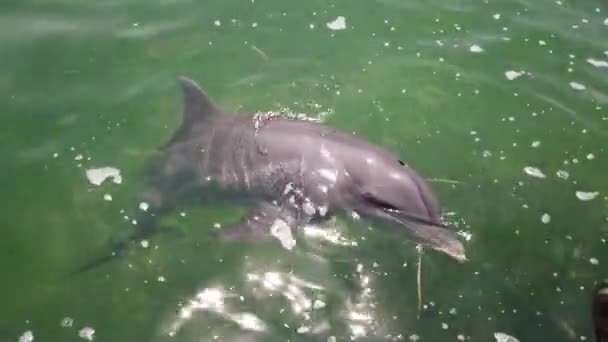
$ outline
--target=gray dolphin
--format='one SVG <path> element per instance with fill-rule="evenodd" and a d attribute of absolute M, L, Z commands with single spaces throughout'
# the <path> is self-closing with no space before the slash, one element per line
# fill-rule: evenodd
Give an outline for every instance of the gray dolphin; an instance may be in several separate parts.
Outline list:
<path fill-rule="evenodd" d="M 464 248 L 453 232 L 447 229 L 440 220 L 440 208 L 437 200 L 425 182 L 412 168 L 392 154 L 352 134 L 342 133 L 309 120 L 297 119 L 271 113 L 248 115 L 228 112 L 214 103 L 194 80 L 179 77 L 184 99 L 182 124 L 161 151 L 161 155 L 150 167 L 154 189 L 144 194 L 152 212 L 148 218 L 157 217 L 176 207 L 180 197 L 192 194 L 198 197 L 218 193 L 252 204 L 252 212 L 238 223 L 226 226 L 220 231 L 224 240 L 271 239 L 270 228 L 278 219 L 292 229 L 312 221 L 322 221 L 334 215 L 345 212 L 354 216 L 371 220 L 404 233 L 421 244 L 445 253 L 459 261 L 466 261 Z M 139 231 L 132 238 L 139 239 L 155 230 L 140 223 Z M 126 244 L 120 243 L 114 249 L 123 249 Z"/>

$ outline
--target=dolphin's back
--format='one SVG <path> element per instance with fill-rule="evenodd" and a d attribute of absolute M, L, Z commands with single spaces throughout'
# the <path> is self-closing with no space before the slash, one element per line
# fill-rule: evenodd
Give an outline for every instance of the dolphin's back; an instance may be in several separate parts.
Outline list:
<path fill-rule="evenodd" d="M 271 135 L 274 140 L 280 140 L 286 144 L 292 142 L 302 147 L 293 150 L 297 151 L 304 149 L 309 150 L 322 144 L 332 144 L 341 145 L 343 149 L 348 148 L 354 151 L 371 151 L 386 158 L 398 162 L 398 158 L 393 154 L 359 137 L 354 133 L 345 133 L 329 127 L 324 126 L 312 121 L 283 118 L 271 121 L 262 129 L 266 134 Z M 314 153 L 319 153 L 317 149 Z"/>

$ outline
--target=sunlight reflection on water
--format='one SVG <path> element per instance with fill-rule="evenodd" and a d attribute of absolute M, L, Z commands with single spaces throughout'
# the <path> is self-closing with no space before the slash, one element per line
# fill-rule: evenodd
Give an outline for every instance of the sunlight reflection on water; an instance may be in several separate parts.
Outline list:
<path fill-rule="evenodd" d="M 310 276 L 296 275 L 291 271 L 285 272 L 273 266 L 262 266 L 252 258 L 245 264 L 244 274 L 237 285 L 222 284 L 204 288 L 185 300 L 176 314 L 168 324 L 164 334 L 175 337 L 186 325 L 207 326 L 215 340 L 224 338 L 216 327 L 217 318 L 237 325 L 242 332 L 254 332 L 263 336 L 272 336 L 274 330 L 287 328 L 300 335 L 314 336 L 334 341 L 339 330 L 338 324 L 346 327 L 349 339 L 354 340 L 364 337 L 374 336 L 379 333 L 376 317 L 378 309 L 374 300 L 374 276 L 362 263 L 358 263 L 352 277 L 356 285 L 356 290 L 348 291 L 346 295 L 341 290 L 333 288 L 327 281 L 330 275 L 314 281 Z M 345 236 L 339 226 L 325 227 L 308 226 L 303 229 L 303 235 L 310 241 L 342 247 L 357 247 L 357 242 Z M 322 255 L 315 254 L 306 256 L 314 261 L 323 260 Z M 328 298 L 340 298 L 339 302 L 328 304 Z M 265 303 L 250 306 L 250 302 Z M 282 322 L 282 327 L 275 322 Z M 317 253 L 322 253 L 318 248 Z"/>

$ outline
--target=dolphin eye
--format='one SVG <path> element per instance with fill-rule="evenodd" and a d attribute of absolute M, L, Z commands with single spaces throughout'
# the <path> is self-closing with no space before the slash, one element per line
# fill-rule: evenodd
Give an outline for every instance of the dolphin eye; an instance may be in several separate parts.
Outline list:
<path fill-rule="evenodd" d="M 366 201 L 372 205 L 379 208 L 397 211 L 399 210 L 398 208 L 385 201 L 373 196 L 373 195 L 368 194 L 364 194 L 363 196 Z"/>
<path fill-rule="evenodd" d="M 402 160 L 398 160 L 398 163 L 403 166 L 405 166 L 405 164 Z"/>

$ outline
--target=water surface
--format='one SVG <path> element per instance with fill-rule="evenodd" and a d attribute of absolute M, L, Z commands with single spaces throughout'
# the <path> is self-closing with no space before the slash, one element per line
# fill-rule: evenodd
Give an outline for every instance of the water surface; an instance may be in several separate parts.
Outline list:
<path fill-rule="evenodd" d="M 345 341 L 350 340 L 493 341 L 495 332 L 503 332 L 525 341 L 569 341 L 592 340 L 589 293 L 595 282 L 607 277 L 608 154 L 608 9 L 602 1 L 359 1 L 237 1 L 135 0 L 117 1 L 32 0 L 3 2 L 0 6 L 0 106 L 4 120 L 0 132 L 3 235 L 0 241 L 0 258 L 4 275 L 0 290 L 0 340 L 16 341 L 28 330 L 39 341 L 79 341 L 81 328 L 93 328 L 95 341 Z M 110 241 L 128 235 L 142 182 L 144 160 L 168 139 L 180 121 L 181 97 L 176 81 L 178 74 L 194 78 L 225 108 L 246 111 L 281 111 L 321 117 L 326 125 L 357 133 L 395 152 L 427 178 L 444 206 L 445 216 L 464 241 L 470 262 L 461 265 L 431 250 L 423 252 L 421 272 L 422 312 L 418 318 L 417 277 L 418 254 L 414 244 L 345 217 L 299 232 L 297 247 L 289 252 L 278 245 L 220 244 L 210 233 L 216 226 L 236 221 L 245 209 L 223 205 L 179 211 L 164 220 L 174 231 L 152 237 L 147 248 L 134 246 L 126 257 L 79 276 L 68 275 L 74 268 L 106 251 Z M 121 171 L 122 183 L 105 182 L 99 188 L 88 183 L 84 170 L 111 165 Z M 344 31 L 327 27 L 339 17 L 344 17 Z M 576 192 L 598 193 L 592 200 L 580 200 Z"/>

